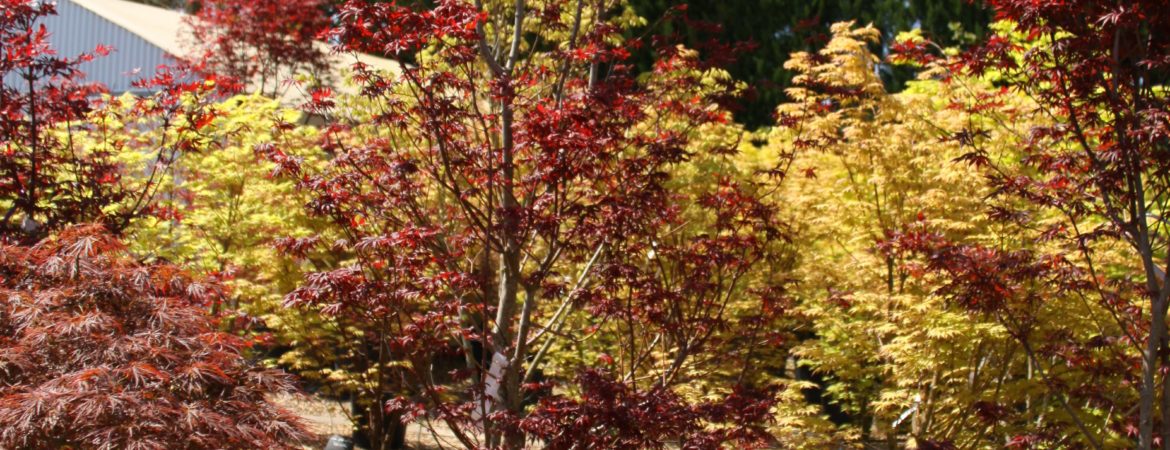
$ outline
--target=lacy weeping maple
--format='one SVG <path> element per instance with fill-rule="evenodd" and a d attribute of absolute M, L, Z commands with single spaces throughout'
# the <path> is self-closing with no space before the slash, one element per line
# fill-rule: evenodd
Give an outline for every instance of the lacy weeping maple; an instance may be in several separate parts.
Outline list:
<path fill-rule="evenodd" d="M 600 446 L 661 446 L 670 441 L 692 448 L 764 444 L 775 392 L 753 376 L 754 345 L 763 345 L 768 322 L 760 297 L 783 288 L 756 271 L 783 240 L 783 226 L 730 160 L 740 133 L 721 104 L 734 94 L 735 85 L 688 50 L 662 45 L 654 72 L 639 80 L 631 70 L 622 31 L 636 20 L 622 2 L 553 1 L 529 4 L 523 0 L 505 5 L 446 1 L 424 11 L 389 3 L 351 2 L 342 7 L 331 37 L 340 51 L 412 56 L 418 63 L 391 74 L 358 65 L 354 69 L 356 96 L 316 90 L 308 107 L 333 122 L 322 133 L 321 147 L 333 157 L 323 169 L 304 167 L 290 153 L 272 144 L 257 148 L 313 197 L 308 210 L 331 221 L 344 240 L 290 239 L 281 244 L 291 255 L 325 247 L 350 259 L 342 268 L 311 274 L 286 303 L 340 318 L 359 328 L 363 350 L 339 361 L 352 369 L 360 404 L 372 418 L 366 430 L 375 448 L 388 448 L 386 417 L 444 422 L 467 448 L 518 448 L 531 438 L 563 446 L 575 439 L 588 439 Z M 624 421 L 654 422 L 654 414 L 668 411 L 680 419 L 655 430 L 640 430 Z M 580 376 L 542 378 L 545 367 Z M 562 428 L 576 419 L 596 426 Z M 727 142 L 697 139 L 706 136 L 731 136 Z M 552 353 L 586 355 L 569 361 Z"/>
<path fill-rule="evenodd" d="M 220 286 L 194 281 L 173 265 L 140 265 L 129 258 L 120 242 L 96 225 L 69 228 L 33 246 L 5 246 L 0 249 L 0 389 L 0 448 L 64 448 L 127 449 L 294 448 L 305 435 L 295 415 L 266 401 L 266 395 L 293 391 L 289 378 L 281 373 L 253 367 L 242 355 L 244 341 L 216 330 L 204 311 L 210 299 L 222 294 Z"/>

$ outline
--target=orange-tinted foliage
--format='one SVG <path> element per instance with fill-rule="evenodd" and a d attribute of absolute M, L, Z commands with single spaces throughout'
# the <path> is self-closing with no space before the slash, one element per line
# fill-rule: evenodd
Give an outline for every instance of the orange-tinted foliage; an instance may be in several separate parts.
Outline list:
<path fill-rule="evenodd" d="M 61 448 L 176 449 L 233 448 L 291 448 L 306 435 L 293 414 L 266 401 L 265 395 L 292 391 L 289 378 L 278 372 L 254 368 L 241 354 L 243 341 L 216 330 L 202 307 L 222 290 L 218 285 L 198 283 L 170 264 L 142 265 L 126 257 L 122 244 L 97 225 L 67 228 L 59 236 L 32 246 L 0 246 L 0 448 L 20 449 Z"/>

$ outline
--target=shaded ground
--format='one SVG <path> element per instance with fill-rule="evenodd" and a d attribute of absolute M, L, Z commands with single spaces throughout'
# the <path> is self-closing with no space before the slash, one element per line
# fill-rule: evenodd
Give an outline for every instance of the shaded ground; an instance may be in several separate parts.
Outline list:
<path fill-rule="evenodd" d="M 299 396 L 283 395 L 272 399 L 277 403 L 299 414 L 309 428 L 318 438 L 310 448 L 322 449 L 330 436 L 335 434 L 349 437 L 352 429 L 351 421 L 346 413 L 350 407 L 349 402 L 341 402 L 314 396 Z M 409 425 L 407 430 L 407 444 L 409 448 L 422 450 L 459 448 L 458 442 L 444 425 L 436 423 L 434 432 L 427 428 L 416 424 Z"/>

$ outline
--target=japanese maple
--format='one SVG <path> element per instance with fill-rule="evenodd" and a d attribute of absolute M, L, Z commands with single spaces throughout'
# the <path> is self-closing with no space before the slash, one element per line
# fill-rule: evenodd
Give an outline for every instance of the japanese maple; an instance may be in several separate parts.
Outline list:
<path fill-rule="evenodd" d="M 654 71 L 640 81 L 626 63 L 628 42 L 620 38 L 631 12 L 620 2 L 553 1 L 534 4 L 521 0 L 509 5 L 446 1 L 422 11 L 390 3 L 349 2 L 341 8 L 332 38 L 338 51 L 414 56 L 417 63 L 393 74 L 355 65 L 356 96 L 318 90 L 307 107 L 333 121 L 322 134 L 321 147 L 334 156 L 322 170 L 305 166 L 278 145 L 257 148 L 313 196 L 309 211 L 332 222 L 344 240 L 290 239 L 281 246 L 294 255 L 323 247 L 351 258 L 342 268 L 313 274 L 285 301 L 354 323 L 365 348 L 354 360 L 360 405 L 373 417 L 369 428 L 374 448 L 389 448 L 384 418 L 444 422 L 466 448 L 519 448 L 527 439 L 542 438 L 560 447 L 578 438 L 609 446 L 681 444 L 697 448 L 763 444 L 774 392 L 752 375 L 753 343 L 761 342 L 767 320 L 760 320 L 761 292 L 777 287 L 755 272 L 783 240 L 783 227 L 730 161 L 739 134 L 719 102 L 731 96 L 735 85 L 689 50 L 663 45 Z M 680 419 L 657 430 L 640 430 L 628 423 L 651 423 L 667 408 Z M 549 366 L 553 354 L 571 348 L 590 357 Z M 580 375 L 541 381 L 540 372 L 552 368 Z M 701 402 L 678 391 L 701 388 L 714 392 Z M 596 424 L 564 429 L 574 419 Z M 729 141 L 697 139 L 707 133 Z M 553 397 L 527 404 L 551 390 Z M 641 405 L 645 397 L 663 409 Z"/>
<path fill-rule="evenodd" d="M 894 46 L 909 58 L 928 64 L 927 74 L 951 86 L 946 107 L 968 117 L 963 123 L 933 124 L 942 134 L 940 141 L 959 145 L 965 152 L 954 160 L 980 171 L 988 179 L 987 218 L 1007 233 L 996 239 L 943 232 L 937 223 L 892 227 L 887 244 L 923 258 L 906 264 L 907 273 L 941 285 L 935 293 L 979 317 L 994 319 L 1026 354 L 1030 372 L 1042 379 L 1051 400 L 1063 411 L 1026 425 L 1021 422 L 1010 441 L 1012 446 L 1075 446 L 1105 448 L 1130 438 L 1138 448 L 1169 447 L 1170 421 L 1162 420 L 1161 437 L 1153 429 L 1170 404 L 1164 372 L 1166 296 L 1170 295 L 1165 284 L 1167 234 L 1162 217 L 1167 186 L 1165 158 L 1168 142 L 1164 83 L 1167 78 L 1166 14 L 1160 2 L 1061 2 L 991 1 L 1001 20 L 997 34 L 957 59 L 949 59 L 918 37 Z M 974 405 L 986 424 L 1010 423 L 1020 410 L 998 400 L 982 400 Z M 912 256 L 896 251 L 885 255 L 901 258 Z M 1135 389 L 1110 389 L 1118 385 Z"/>
<path fill-rule="evenodd" d="M 49 30 L 37 19 L 56 13 L 53 2 L 3 1 L 0 19 L 0 39 L 5 49 L 0 55 L 0 76 L 5 80 L 0 89 L 0 144 L 5 156 L 0 161 L 0 206 L 0 236 L 32 242 L 60 228 L 78 223 L 103 222 L 113 233 L 122 231 L 137 217 L 158 213 L 155 203 L 163 175 L 179 155 L 204 149 L 200 130 L 215 116 L 208 106 L 219 99 L 222 92 L 235 90 L 235 84 L 194 74 L 204 72 L 198 65 L 180 64 L 162 67 L 133 83 L 149 95 L 109 98 L 101 86 L 86 83 L 78 65 L 115 49 L 99 45 L 93 53 L 63 58 L 48 43 Z M 91 139 L 73 139 L 83 133 Z M 126 157 L 137 156 L 132 165 Z"/>
<path fill-rule="evenodd" d="M 780 126 L 774 135 L 781 151 L 770 159 L 806 176 L 788 183 L 803 252 L 797 313 L 809 319 L 816 334 L 793 350 L 803 364 L 824 375 L 823 392 L 847 415 L 836 420 L 861 434 L 863 440 L 904 438 L 922 448 L 992 447 L 1007 444 L 1014 448 L 1108 448 L 1133 444 L 1126 437 L 1137 435 L 1139 395 L 1141 354 L 1144 342 L 1142 270 L 1129 245 L 1110 230 L 1102 216 L 1081 210 L 1087 197 L 1065 182 L 1078 172 L 1067 167 L 1036 168 L 1057 160 L 1037 155 L 1044 131 L 1064 120 L 1033 100 L 1028 90 L 1015 91 L 997 84 L 1032 76 L 1021 72 L 1006 78 L 1000 69 L 969 73 L 916 33 L 907 33 L 896 47 L 907 58 L 923 63 L 920 79 L 896 95 L 886 93 L 873 69 L 878 60 L 865 49 L 865 41 L 877 38 L 872 29 L 834 25 L 834 39 L 816 54 L 798 52 L 788 66 L 799 73 L 790 94 L 795 101 L 778 109 Z M 1012 24 L 1000 24 L 1007 62 L 1046 51 L 1047 41 L 1028 41 L 1026 34 L 1009 34 Z M 1063 150 L 1058 143 L 1043 151 Z"/>
<path fill-rule="evenodd" d="M 43 199 L 51 198 L 68 189 L 55 175 L 69 169 L 74 161 L 56 151 L 61 146 L 58 137 L 51 132 L 56 125 L 80 119 L 89 109 L 89 96 L 99 91 L 100 87 L 81 83 L 78 65 L 94 57 L 90 54 L 68 57 L 57 56 L 47 43 L 48 31 L 37 19 L 56 13 L 53 3 L 6 0 L 0 4 L 0 42 L 5 50 L 0 55 L 0 76 L 4 81 L 0 88 L 0 146 L 5 155 L 0 165 L 0 203 L 4 209 L 0 229 L 6 234 L 21 231 L 35 235 L 42 233 L 45 225 L 51 226 L 93 212 L 94 203 L 82 202 L 79 207 L 50 212 Z M 111 163 L 86 164 L 86 174 L 94 182 L 116 176 Z"/>
<path fill-rule="evenodd" d="M 210 72 L 236 79 L 249 85 L 254 91 L 275 96 L 288 87 L 287 82 L 296 75 L 309 74 L 321 78 L 329 75 L 330 60 L 324 44 L 316 40 L 317 36 L 331 24 L 327 8 L 330 2 L 323 0 L 211 0 L 199 2 L 197 12 L 187 18 L 192 58 L 203 63 Z"/>
<path fill-rule="evenodd" d="M 1130 245 L 1132 262 L 1139 272 L 1140 287 L 1134 290 L 1146 299 L 1138 303 L 1144 312 L 1136 344 L 1143 346 L 1140 378 L 1135 384 L 1140 395 L 1136 430 L 1137 448 L 1148 449 L 1155 445 L 1155 422 L 1162 416 L 1161 447 L 1170 449 L 1170 420 L 1164 420 L 1170 409 L 1170 385 L 1165 379 L 1167 339 L 1166 315 L 1170 299 L 1170 285 L 1164 281 L 1169 262 L 1165 258 L 1170 237 L 1164 222 L 1170 171 L 1170 108 L 1163 84 L 1170 75 L 1170 15 L 1163 1 L 1080 1 L 1040 2 L 1021 0 L 991 0 L 999 18 L 1011 21 L 1011 27 L 965 55 L 961 67 L 974 74 L 987 74 L 1032 97 L 1053 121 L 1035 127 L 1021 141 L 1022 158 L 1019 165 L 1006 167 L 991 175 L 997 191 L 1064 214 L 1068 220 L 1052 227 L 1047 236 L 1069 240 L 1084 261 L 1084 270 L 1092 271 L 1089 293 L 1106 303 L 1114 300 L 1089 243 L 1116 238 Z M 987 155 L 975 145 L 966 160 L 988 166 Z M 974 108 L 995 108 L 993 97 L 977 103 Z M 1006 218 L 1020 217 L 1009 213 L 999 215 Z"/>
<path fill-rule="evenodd" d="M 800 340 L 780 356 L 807 370 L 793 375 L 817 383 L 806 390 L 810 402 L 841 427 L 833 435 L 810 424 L 803 429 L 848 441 L 848 430 L 867 442 L 912 439 L 920 445 L 927 440 L 965 442 L 983 438 L 995 440 L 998 430 L 973 420 L 970 404 L 981 400 L 1010 402 L 1030 382 L 1014 375 L 1028 364 L 988 319 L 968 313 L 934 294 L 932 284 L 905 267 L 905 255 L 874 252 L 874 243 L 889 229 L 899 229 L 922 213 L 936 218 L 940 229 L 955 235 L 1009 240 L 990 228 L 980 200 L 989 193 L 976 169 L 950 161 L 966 152 L 953 142 L 939 139 L 939 128 L 969 122 L 969 116 L 936 101 L 968 92 L 929 77 L 911 83 L 900 93 L 887 92 L 875 67 L 882 61 L 868 47 L 880 38 L 877 28 L 849 23 L 833 24 L 831 40 L 820 50 L 793 54 L 786 67 L 795 73 L 790 102 L 777 108 L 779 126 L 771 132 L 771 144 L 763 150 L 770 166 L 792 167 L 789 177 L 779 189 L 793 223 L 801 230 L 795 240 L 800 258 L 793 276 L 800 280 L 792 295 L 799 300 L 791 308 Z M 975 369 L 974 365 L 1003 368 L 1008 384 L 1000 395 L 987 388 L 999 371 Z M 1048 407 L 1037 405 L 1019 411 L 1011 419 L 1024 423 L 1047 414 Z M 989 135 L 999 142 L 1012 133 L 1006 132 Z M 979 93 L 985 86 L 968 87 Z"/>
<path fill-rule="evenodd" d="M 59 57 L 47 42 L 49 31 L 38 20 L 56 12 L 52 2 L 5 1 L 0 4 L 0 73 L 6 81 L 0 91 L 0 144 L 6 153 L 0 163 L 0 204 L 5 209 L 0 231 L 0 370 L 0 448 L 293 448 L 305 435 L 291 414 L 267 402 L 266 395 L 293 389 L 285 375 L 255 368 L 242 354 L 246 342 L 217 331 L 204 309 L 222 292 L 218 285 L 194 281 L 176 267 L 165 265 L 142 266 L 110 233 L 124 232 L 138 217 L 171 215 L 156 201 L 166 174 L 179 156 L 206 148 L 200 131 L 216 116 L 207 107 L 228 84 L 193 75 L 195 66 L 163 67 L 135 84 L 151 94 L 110 98 L 97 86 L 84 84 L 78 66 L 94 56 Z M 94 53 L 111 51 L 99 46 Z"/>
<path fill-rule="evenodd" d="M 5 245 L 0 251 L 0 380 L 0 448 L 123 448 L 127 449 L 294 448 L 306 436 L 295 415 L 267 401 L 266 395 L 293 391 L 289 378 L 280 372 L 256 368 L 242 355 L 245 341 L 218 331 L 204 312 L 209 301 L 223 293 L 219 285 L 193 280 L 180 269 L 166 264 L 142 265 L 131 259 L 120 242 L 96 225 L 69 228 L 33 246 Z"/>

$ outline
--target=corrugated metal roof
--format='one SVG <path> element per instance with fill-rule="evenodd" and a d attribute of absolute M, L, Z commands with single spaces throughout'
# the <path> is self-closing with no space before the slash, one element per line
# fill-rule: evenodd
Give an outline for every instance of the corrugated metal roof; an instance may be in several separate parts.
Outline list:
<path fill-rule="evenodd" d="M 181 55 L 187 50 L 180 44 L 180 35 L 185 26 L 183 19 L 185 14 L 178 11 L 122 0 L 62 0 L 66 2 L 71 2 L 117 25 L 170 54 Z"/>
<path fill-rule="evenodd" d="M 103 83 L 111 92 L 118 93 L 131 91 L 132 73 L 137 69 L 151 74 L 157 66 L 172 61 L 167 58 L 168 51 L 120 25 L 79 4 L 89 0 L 60 0 L 57 5 L 57 15 L 44 17 L 41 21 L 49 31 L 48 41 L 61 57 L 71 58 L 83 53 L 92 53 L 99 43 L 112 47 L 116 50 L 108 55 L 80 65 L 88 81 Z M 6 85 L 22 86 L 24 82 L 15 74 L 11 74 L 4 79 Z M 163 9 L 163 13 L 172 13 Z M 181 17 L 177 12 L 172 14 Z"/>
<path fill-rule="evenodd" d="M 58 15 L 44 18 L 43 22 L 50 33 L 49 40 L 60 56 L 71 57 L 84 52 L 92 52 L 99 43 L 115 48 L 110 55 L 97 58 L 81 66 L 89 81 L 104 83 L 113 93 L 132 91 L 132 74 L 139 70 L 143 76 L 152 74 L 158 65 L 172 62 L 167 55 L 182 55 L 187 51 L 182 42 L 185 25 L 182 12 L 121 0 L 58 0 Z M 393 61 L 366 55 L 339 55 L 334 57 L 334 79 L 340 79 L 339 73 L 357 60 L 379 69 L 395 72 L 399 71 L 399 64 Z M 298 92 L 291 90 L 281 98 L 286 104 L 298 104 L 301 100 Z M 4 78 L 5 85 L 22 86 L 23 82 L 15 74 Z"/>

